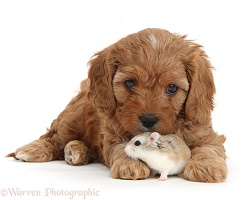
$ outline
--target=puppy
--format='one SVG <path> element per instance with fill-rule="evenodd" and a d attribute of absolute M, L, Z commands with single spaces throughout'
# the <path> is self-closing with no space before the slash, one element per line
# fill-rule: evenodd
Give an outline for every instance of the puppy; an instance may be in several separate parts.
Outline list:
<path fill-rule="evenodd" d="M 224 147 L 225 137 L 216 133 L 212 128 L 211 115 L 213 108 L 213 96 L 215 92 L 215 87 L 211 71 L 212 67 L 205 53 L 198 44 L 186 39 L 186 36 L 182 36 L 160 29 L 146 29 L 127 36 L 99 52 L 95 54 L 89 62 L 90 67 L 87 80 L 82 82 L 80 91 L 52 123 L 50 129 L 37 140 L 17 149 L 14 153 L 8 155 L 24 161 L 33 162 L 42 162 L 60 159 L 65 159 L 69 165 L 80 165 L 99 161 L 110 168 L 110 173 L 113 178 L 128 179 L 143 179 L 149 176 L 150 170 L 146 164 L 138 160 L 130 159 L 124 152 L 125 145 L 132 137 L 145 131 L 158 132 L 164 135 L 169 134 L 175 134 L 182 138 L 190 149 L 192 157 L 188 162 L 181 176 L 189 181 L 208 182 L 222 182 L 227 176 L 226 156 Z"/>

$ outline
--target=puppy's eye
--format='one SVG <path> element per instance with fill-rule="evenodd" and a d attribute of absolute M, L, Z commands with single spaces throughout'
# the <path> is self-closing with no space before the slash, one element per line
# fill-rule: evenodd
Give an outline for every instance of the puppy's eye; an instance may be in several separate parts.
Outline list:
<path fill-rule="evenodd" d="M 173 84 L 170 84 L 166 89 L 166 93 L 170 95 L 171 96 L 175 94 L 176 94 L 176 93 L 178 89 L 179 88 L 175 85 Z"/>
<path fill-rule="evenodd" d="M 124 83 L 127 88 L 130 89 L 135 86 L 135 81 L 133 80 L 125 80 Z"/>
<path fill-rule="evenodd" d="M 142 143 L 138 140 L 133 144 L 136 146 L 140 146 L 141 144 Z"/>

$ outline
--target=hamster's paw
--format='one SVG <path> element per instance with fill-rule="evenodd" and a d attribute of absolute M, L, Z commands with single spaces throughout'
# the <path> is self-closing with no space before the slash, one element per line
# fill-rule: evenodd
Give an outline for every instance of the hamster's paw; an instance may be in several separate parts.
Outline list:
<path fill-rule="evenodd" d="M 167 179 L 168 171 L 166 170 L 167 171 L 162 171 L 162 172 L 159 179 L 157 180 L 162 181 L 168 180 Z"/>
<path fill-rule="evenodd" d="M 72 140 L 74 141 L 70 141 L 65 147 L 64 149 L 65 157 L 64 155 L 66 162 L 70 165 L 83 165 L 88 164 L 89 161 L 88 150 L 87 146 L 82 142 L 77 140 Z"/>
<path fill-rule="evenodd" d="M 135 180 L 140 179 L 144 179 L 150 176 L 150 170 L 148 166 L 143 162 L 129 158 L 124 158 L 126 159 L 119 159 L 115 161 L 110 170 L 110 171 L 112 178 L 121 179 Z"/>
<path fill-rule="evenodd" d="M 159 176 L 161 177 L 157 180 L 162 181 L 163 181 L 167 180 L 167 176 Z"/>
<path fill-rule="evenodd" d="M 28 162 L 45 162 L 49 161 L 53 159 L 53 154 L 54 150 L 51 144 L 51 143 L 44 139 L 39 139 L 41 140 L 36 140 L 32 142 L 17 149 L 15 153 L 14 152 L 14 156 L 16 159 Z"/>

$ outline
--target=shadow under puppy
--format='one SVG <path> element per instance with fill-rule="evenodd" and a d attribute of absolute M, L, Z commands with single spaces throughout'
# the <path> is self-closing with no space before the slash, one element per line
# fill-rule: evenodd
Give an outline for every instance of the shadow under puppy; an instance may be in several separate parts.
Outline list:
<path fill-rule="evenodd" d="M 142 132 L 158 132 L 162 135 L 175 134 L 182 138 L 191 151 L 191 159 L 187 162 L 181 177 L 191 181 L 210 182 L 222 182 L 227 176 L 226 156 L 224 147 L 225 137 L 216 133 L 212 128 L 211 115 L 213 108 L 213 96 L 215 92 L 215 87 L 211 70 L 212 66 L 201 46 L 177 34 L 173 34 L 163 29 L 149 28 L 127 36 L 97 53 L 89 62 L 90 67 L 88 77 L 82 84 L 81 91 L 71 101 L 52 123 L 47 132 L 38 139 L 17 149 L 14 153 L 9 155 L 21 160 L 29 162 L 42 162 L 60 159 L 65 159 L 69 165 L 78 165 L 93 162 L 100 162 L 110 168 L 110 173 L 113 178 L 128 179 L 143 179 L 149 177 L 150 169 L 145 163 L 138 160 L 131 159 L 124 151 L 127 142 L 134 136 Z"/>

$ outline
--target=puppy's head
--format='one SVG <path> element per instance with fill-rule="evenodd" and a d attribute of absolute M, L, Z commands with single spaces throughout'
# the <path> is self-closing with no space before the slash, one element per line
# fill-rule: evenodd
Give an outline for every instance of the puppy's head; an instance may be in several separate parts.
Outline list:
<path fill-rule="evenodd" d="M 90 81 L 90 90 L 88 94 L 88 98 L 96 108 L 105 111 L 114 113 L 117 119 L 124 130 L 134 134 L 141 131 L 156 131 L 162 134 L 172 133 L 175 129 L 177 125 L 177 120 L 182 119 L 186 121 L 190 121 L 195 125 L 209 123 L 211 112 L 213 108 L 212 100 L 215 90 L 210 64 L 201 46 L 191 41 L 185 39 L 185 36 L 180 36 L 161 29 L 146 29 L 137 33 L 129 35 L 95 55 L 89 63 L 90 65 L 89 75 Z"/>

